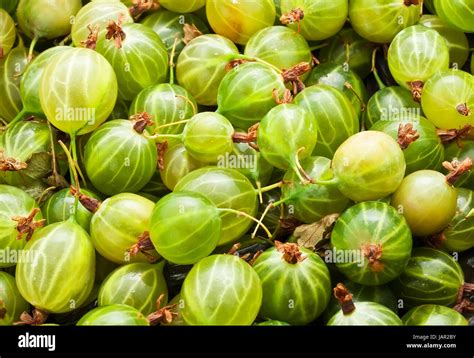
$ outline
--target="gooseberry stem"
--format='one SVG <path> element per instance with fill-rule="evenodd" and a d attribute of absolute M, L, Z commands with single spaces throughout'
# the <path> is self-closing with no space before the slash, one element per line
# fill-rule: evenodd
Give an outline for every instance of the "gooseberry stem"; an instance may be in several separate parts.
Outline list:
<path fill-rule="evenodd" d="M 177 94 L 175 97 L 184 99 L 192 108 L 193 110 L 193 116 L 197 114 L 197 109 L 194 103 L 188 98 L 182 95 Z"/>
<path fill-rule="evenodd" d="M 279 188 L 283 185 L 283 181 L 279 181 L 279 182 L 263 187 L 261 187 L 257 189 L 256 190 L 257 193 L 264 193 L 270 191 L 274 189 Z"/>
<path fill-rule="evenodd" d="M 314 180 L 309 176 L 301 165 L 300 161 L 299 160 L 299 154 L 306 149 L 303 147 L 299 148 L 295 155 L 294 160 L 294 167 L 293 169 L 297 175 L 300 180 L 302 184 L 306 185 L 312 183 L 314 183 Z"/>
<path fill-rule="evenodd" d="M 24 109 L 22 109 L 14 118 L 11 122 L 7 124 L 6 127 L 7 128 L 22 120 L 25 117 L 31 113 L 28 112 Z"/>
<path fill-rule="evenodd" d="M 279 73 L 280 73 L 284 72 L 279 68 L 272 64 L 266 61 L 256 57 L 247 56 L 242 54 L 237 54 L 239 55 L 233 55 L 229 56 L 229 61 L 239 59 L 248 61 L 252 62 L 256 62 L 267 65 Z"/>
<path fill-rule="evenodd" d="M 269 203 L 269 205 L 267 205 L 260 218 L 254 230 L 251 235 L 251 239 L 254 239 L 260 226 L 264 227 L 263 226 L 263 220 L 267 214 L 270 209 L 274 207 L 272 203 Z M 271 238 L 271 237 L 272 236 L 268 237 Z"/>
<path fill-rule="evenodd" d="M 58 142 L 66 154 L 67 158 L 68 158 L 69 168 L 71 172 L 71 181 L 73 186 L 77 188 L 77 194 L 75 195 L 75 199 L 73 208 L 73 212 L 71 216 L 76 219 L 77 210 L 79 199 L 79 195 L 80 190 L 79 185 L 79 180 L 76 168 L 75 161 L 73 157 L 75 152 L 75 139 L 76 139 L 75 135 L 71 135 L 71 150 L 70 152 L 65 144 L 60 140 Z M 71 156 L 71 151 L 73 151 L 73 156 Z"/>
<path fill-rule="evenodd" d="M 32 41 L 30 45 L 27 59 L 27 63 L 30 63 L 32 61 L 33 57 L 33 55 L 34 49 L 39 39 L 39 37 L 37 36 L 35 36 Z"/>
<path fill-rule="evenodd" d="M 378 74 L 378 70 L 377 70 L 375 62 L 376 58 L 376 54 L 378 49 L 377 46 L 372 53 L 372 66 L 371 70 L 373 74 L 380 89 L 386 88 L 385 84 L 383 82 Z"/>
<path fill-rule="evenodd" d="M 178 38 L 175 38 L 173 46 L 171 51 L 169 63 L 170 71 L 170 80 L 169 82 L 172 86 L 174 83 L 174 69 L 175 65 L 174 62 L 174 58 L 176 49 L 177 41 L 178 43 Z"/>
<path fill-rule="evenodd" d="M 320 49 L 328 46 L 330 44 L 328 43 L 325 43 L 321 44 L 311 47 L 310 48 L 311 51 L 319 50 Z"/>
<path fill-rule="evenodd" d="M 238 216 L 243 216 L 255 222 L 264 229 L 269 239 L 273 238 L 272 237 L 272 235 L 268 228 L 264 224 L 254 217 L 242 211 L 240 211 L 228 208 L 218 208 L 219 211 L 229 212 L 234 213 Z"/>

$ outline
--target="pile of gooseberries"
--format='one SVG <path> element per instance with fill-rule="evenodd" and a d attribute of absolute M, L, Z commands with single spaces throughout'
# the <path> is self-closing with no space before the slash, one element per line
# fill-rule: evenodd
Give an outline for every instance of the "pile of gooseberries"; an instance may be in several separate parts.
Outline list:
<path fill-rule="evenodd" d="M 458 261 L 474 259 L 474 57 L 471 53 L 474 28 L 473 0 L 444 1 L 392 0 L 121 0 L 1 0 L 0 7 L 0 325 L 26 324 L 125 325 L 466 325 L 472 322 L 474 284 L 472 267 L 463 269 Z"/>

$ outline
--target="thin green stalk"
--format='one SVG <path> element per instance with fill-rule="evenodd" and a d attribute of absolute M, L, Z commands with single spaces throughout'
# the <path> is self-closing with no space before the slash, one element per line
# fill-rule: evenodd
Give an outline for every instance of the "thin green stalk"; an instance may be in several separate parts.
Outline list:
<path fill-rule="evenodd" d="M 272 235 L 268 228 L 261 222 L 259 220 L 252 216 L 242 211 L 240 211 L 228 208 L 218 208 L 219 211 L 221 211 L 233 213 L 237 215 L 238 216 L 243 216 L 255 222 L 264 229 L 269 239 L 273 238 L 272 237 Z"/>

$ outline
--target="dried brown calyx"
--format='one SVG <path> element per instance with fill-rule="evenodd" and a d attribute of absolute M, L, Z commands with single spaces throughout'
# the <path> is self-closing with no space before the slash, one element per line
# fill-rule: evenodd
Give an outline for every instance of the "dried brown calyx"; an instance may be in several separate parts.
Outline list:
<path fill-rule="evenodd" d="M 420 4 L 420 0 L 404 0 L 404 5 L 408 7 L 412 5 L 416 5 L 415 6 Z"/>
<path fill-rule="evenodd" d="M 250 62 L 249 60 L 239 59 L 235 59 L 230 61 L 229 61 L 226 66 L 225 69 L 226 72 L 230 72 L 233 69 L 245 63 Z"/>
<path fill-rule="evenodd" d="M 4 51 L 3 47 L 0 46 L 0 58 L 1 60 L 4 56 Z"/>
<path fill-rule="evenodd" d="M 446 180 L 450 185 L 454 185 L 454 184 L 459 178 L 463 174 L 470 171 L 473 165 L 473 162 L 471 158 L 467 158 L 463 161 L 453 160 L 452 162 L 446 161 L 442 163 L 445 169 L 449 170 L 449 172 L 446 176 Z"/>
<path fill-rule="evenodd" d="M 32 315 L 25 311 L 20 316 L 20 320 L 19 322 L 15 322 L 14 325 L 30 325 L 34 326 L 41 325 L 46 322 L 48 316 L 48 312 L 42 311 L 38 309 L 34 309 Z"/>
<path fill-rule="evenodd" d="M 275 101 L 275 103 L 280 104 L 291 103 L 293 100 L 293 95 L 289 89 L 285 89 L 283 94 L 281 98 L 280 95 L 277 89 L 273 89 L 272 94 L 273 98 Z"/>
<path fill-rule="evenodd" d="M 122 28 L 122 24 L 124 16 L 120 15 L 117 21 L 117 22 L 110 20 L 107 27 L 106 39 L 109 40 L 113 39 L 115 43 L 115 47 L 118 49 L 122 48 L 122 42 L 126 39 L 126 35 Z"/>
<path fill-rule="evenodd" d="M 441 140 L 443 144 L 447 144 L 452 142 L 456 142 L 458 146 L 458 147 L 463 148 L 464 146 L 462 139 L 463 139 L 468 136 L 472 128 L 472 126 L 468 124 L 466 124 L 463 128 L 459 129 L 453 129 L 447 130 L 441 129 L 437 129 L 437 133 Z"/>
<path fill-rule="evenodd" d="M 398 130 L 398 133 L 397 142 L 402 150 L 406 149 L 412 143 L 419 139 L 419 135 L 417 131 L 413 128 L 413 124 L 411 123 L 400 123 Z"/>
<path fill-rule="evenodd" d="M 187 44 L 194 39 L 204 34 L 193 24 L 191 24 L 185 23 L 183 27 L 184 36 L 182 41 L 186 44 Z"/>
<path fill-rule="evenodd" d="M 139 19 L 142 14 L 149 11 L 154 11 L 159 9 L 160 7 L 158 1 L 154 0 L 133 0 L 132 4 L 129 8 L 129 9 L 131 16 L 135 19 Z"/>
<path fill-rule="evenodd" d="M 474 294 L 474 283 L 464 283 L 459 289 L 457 297 L 456 304 L 453 308 L 454 309 L 461 313 L 474 313 L 474 302 L 471 301 L 471 298 Z"/>
<path fill-rule="evenodd" d="M 88 25 L 87 27 L 89 31 L 89 34 L 86 40 L 80 42 L 86 48 L 91 49 L 95 51 L 98 38 L 99 30 L 100 29 L 99 25 Z"/>
<path fill-rule="evenodd" d="M 467 105 L 467 103 L 461 103 L 463 104 L 459 104 L 456 108 L 457 112 L 461 115 L 466 117 L 471 115 L 471 110 Z"/>
<path fill-rule="evenodd" d="M 289 69 L 282 71 L 282 76 L 285 83 L 291 83 L 293 87 L 293 94 L 295 95 L 304 90 L 305 86 L 302 80 L 301 81 L 301 76 L 311 70 L 311 64 L 307 62 L 302 62 L 295 65 Z"/>
<path fill-rule="evenodd" d="M 152 251 L 156 249 L 151 241 L 149 231 L 144 231 L 143 233 L 139 235 L 137 239 L 137 243 L 133 245 L 132 246 L 128 251 L 131 256 L 135 256 L 141 253 L 151 262 L 156 262 L 157 258 L 153 255 L 148 252 L 148 251 Z"/>
<path fill-rule="evenodd" d="M 253 125 L 248 129 L 247 133 L 238 132 L 234 132 L 233 137 L 233 142 L 236 143 L 251 143 L 256 141 L 258 133 L 259 123 L 257 123 Z"/>
<path fill-rule="evenodd" d="M 71 195 L 79 197 L 78 198 L 78 199 L 82 206 L 83 206 L 89 211 L 93 213 L 97 212 L 101 204 L 101 201 L 97 199 L 93 198 L 90 197 L 80 192 L 80 189 L 77 188 L 73 186 L 70 186 L 70 191 Z"/>
<path fill-rule="evenodd" d="M 421 101 L 421 97 L 424 84 L 424 82 L 422 81 L 414 81 L 407 84 L 411 87 L 412 96 L 414 101 L 420 103 Z"/>
<path fill-rule="evenodd" d="M 168 144 L 167 140 L 156 144 L 158 156 L 157 164 L 157 168 L 161 171 L 164 170 L 164 157 L 168 148 Z"/>
<path fill-rule="evenodd" d="M 134 115 L 130 116 L 130 120 L 135 123 L 134 124 L 133 128 L 137 133 L 142 134 L 146 128 L 148 126 L 152 126 L 155 124 L 154 123 L 151 118 L 153 118 L 146 112 L 142 112 Z"/>
<path fill-rule="evenodd" d="M 34 208 L 31 212 L 27 217 L 15 216 L 10 219 L 17 222 L 16 228 L 18 232 L 17 240 L 21 240 L 23 237 L 23 235 L 26 235 L 26 241 L 30 240 L 35 230 L 44 226 L 45 224 L 45 218 L 35 222 L 34 217 L 40 212 L 40 208 Z"/>
<path fill-rule="evenodd" d="M 27 168 L 28 167 L 27 163 L 19 161 L 18 159 L 5 157 L 4 152 L 4 150 L 0 150 L 0 171 L 19 171 Z"/>
<path fill-rule="evenodd" d="M 238 250 L 242 247 L 241 243 L 236 243 L 228 250 L 227 254 L 229 255 L 233 255 L 238 256 L 245 261 L 246 261 L 252 266 L 255 262 L 257 259 L 263 252 L 264 251 L 260 250 L 254 253 L 249 252 L 241 256 L 238 254 Z"/>
<path fill-rule="evenodd" d="M 382 256 L 382 245 L 378 244 L 367 244 L 363 246 L 362 247 L 362 253 L 364 256 L 368 261 L 370 269 L 374 272 L 379 272 L 383 270 L 384 269 L 384 265 L 380 260 Z"/>
<path fill-rule="evenodd" d="M 285 25 L 297 23 L 298 25 L 298 34 L 301 30 L 300 23 L 302 19 L 303 21 L 304 15 L 304 11 L 300 8 L 294 8 L 296 9 L 292 9 L 289 13 L 283 14 L 280 18 L 280 22 Z"/>
<path fill-rule="evenodd" d="M 307 257 L 301 252 L 298 245 L 294 243 L 283 243 L 279 241 L 275 241 L 275 246 L 277 250 L 278 251 L 283 254 L 282 257 L 285 261 L 291 264 L 296 264 L 296 263 L 304 261 Z"/>
<path fill-rule="evenodd" d="M 356 307 L 355 306 L 352 300 L 353 296 L 348 290 L 342 283 L 338 283 L 334 289 L 333 290 L 334 297 L 337 299 L 344 315 L 350 314 L 350 313 L 354 311 Z"/>
<path fill-rule="evenodd" d="M 174 318 L 178 316 L 178 314 L 176 311 L 177 304 L 169 305 L 160 308 L 161 302 L 164 298 L 164 294 L 161 294 L 157 300 L 157 311 L 152 313 L 147 316 L 148 322 L 149 320 L 150 325 L 154 326 L 159 324 L 163 324 L 167 325 L 171 324 Z"/>

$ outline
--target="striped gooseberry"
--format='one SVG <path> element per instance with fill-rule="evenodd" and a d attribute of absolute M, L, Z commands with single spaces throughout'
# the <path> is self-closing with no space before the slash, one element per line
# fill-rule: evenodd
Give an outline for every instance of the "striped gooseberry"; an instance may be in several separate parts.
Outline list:
<path fill-rule="evenodd" d="M 232 151 L 234 145 L 233 140 L 234 129 L 230 121 L 221 114 L 213 112 L 201 112 L 192 117 L 186 124 L 182 136 L 183 143 L 188 153 L 196 159 L 203 162 L 212 163 L 216 163 L 221 156 Z"/>
<path fill-rule="evenodd" d="M 294 103 L 304 108 L 313 116 L 318 128 L 318 139 L 315 147 L 312 153 L 314 155 L 332 158 L 337 148 L 350 136 L 357 133 L 359 129 L 359 123 L 358 118 L 353 106 L 345 95 L 339 90 L 330 86 L 321 84 L 308 87 L 298 94 L 294 99 Z"/>
<path fill-rule="evenodd" d="M 263 29 L 254 34 L 249 40 L 245 47 L 245 55 L 251 57 L 259 58 L 277 67 L 282 70 L 288 69 L 302 62 L 312 63 L 312 56 L 310 48 L 307 42 L 303 36 L 289 28 L 282 26 L 271 26 Z"/>
<path fill-rule="evenodd" d="M 468 322 L 461 313 L 451 308 L 439 305 L 431 304 L 425 304 L 413 308 L 406 313 L 402 318 L 404 325 L 409 326 L 464 326 L 468 325 Z"/>
<path fill-rule="evenodd" d="M 370 129 L 376 131 L 381 131 L 389 135 L 396 141 L 399 136 L 399 130 L 400 126 L 411 125 L 419 137 L 403 150 L 406 164 L 406 175 L 419 170 L 428 169 L 437 170 L 441 168 L 441 164 L 444 159 L 444 148 L 436 130 L 436 127 L 424 117 L 406 116 L 399 116 L 398 119 L 394 118 L 391 120 L 378 120 Z"/>
<path fill-rule="evenodd" d="M 474 76 L 464 71 L 452 69 L 440 72 L 435 74 L 427 80 L 423 88 L 421 99 L 422 108 L 426 116 L 436 127 L 444 129 L 460 129 L 466 125 L 474 126 L 474 94 Z"/>
<path fill-rule="evenodd" d="M 193 171 L 188 174 L 179 181 L 175 187 L 174 192 L 180 192 L 184 191 L 202 194 L 220 209 L 233 209 L 234 211 L 243 212 L 251 216 L 255 216 L 257 209 L 257 191 L 252 185 L 249 179 L 235 169 L 212 167 L 205 167 Z M 221 211 L 220 215 L 222 220 L 221 227 L 221 233 L 218 245 L 232 242 L 241 237 L 249 228 L 251 224 L 251 220 L 243 215 L 238 215 L 229 211 Z"/>
<path fill-rule="evenodd" d="M 101 285 L 98 297 L 98 306 L 106 306 L 116 304 L 125 304 L 133 307 L 145 315 L 155 312 L 157 308 L 157 300 L 163 295 L 160 300 L 160 307 L 164 306 L 168 300 L 168 291 L 165 279 L 162 273 L 165 261 L 154 264 L 140 263 L 133 263 L 121 266 L 110 273 Z"/>
<path fill-rule="evenodd" d="M 359 76 L 347 66 L 333 63 L 325 63 L 315 67 L 310 74 L 305 82 L 307 86 L 310 86 L 318 84 L 324 84 L 335 88 L 343 92 L 348 98 L 354 107 L 358 116 L 360 116 L 365 107 L 364 103 L 366 103 L 368 98 L 367 91 L 363 82 Z"/>
<path fill-rule="evenodd" d="M 327 39 L 333 36 L 341 30 L 346 20 L 348 13 L 348 0 L 342 0 L 329 1 L 321 0 L 281 0 L 281 8 L 282 16 L 280 19 L 282 23 L 286 24 L 295 30 L 299 30 L 304 37 L 309 41 L 317 41 Z"/>
<path fill-rule="evenodd" d="M 150 238 L 154 246 L 160 255 L 169 261 L 178 264 L 194 264 L 211 253 L 217 247 L 221 232 L 221 219 L 219 209 L 208 199 L 201 194 L 183 191 L 169 194 L 159 200 L 152 211 L 150 230 Z"/>
<path fill-rule="evenodd" d="M 144 25 L 135 23 L 123 24 L 120 21 L 116 22 L 111 21 L 107 27 L 108 31 L 105 37 L 99 37 L 96 47 L 96 51 L 104 56 L 112 66 L 117 76 L 119 98 L 128 101 L 133 100 L 140 91 L 153 85 L 165 82 L 168 71 L 168 56 L 167 51 L 160 37 L 151 29 Z"/>
<path fill-rule="evenodd" d="M 459 30 L 463 32 L 467 32 L 469 33 L 474 32 L 474 5 L 472 1 L 466 0 L 461 0 L 452 2 L 448 2 L 441 0 L 433 0 L 435 10 L 437 15 L 443 19 L 449 26 Z"/>
<path fill-rule="evenodd" d="M 157 152 L 156 145 L 153 139 L 148 138 L 143 134 L 147 123 L 141 124 L 142 120 L 114 120 L 105 123 L 95 130 L 87 142 L 84 153 L 84 164 L 87 175 L 95 188 L 107 195 L 113 195 L 124 192 L 138 192 L 149 182 L 156 170 L 157 160 Z"/>
<path fill-rule="evenodd" d="M 136 194 L 128 193 L 123 193 L 110 197 L 102 202 L 93 216 L 90 225 L 90 230 L 92 241 L 98 253 L 108 260 L 120 264 L 140 262 L 146 263 L 155 260 L 159 257 L 154 250 L 143 252 L 140 250 L 135 254 L 129 250 L 142 238 L 148 237 L 149 228 L 151 215 L 155 204 L 150 200 Z"/>
<path fill-rule="evenodd" d="M 327 323 L 328 326 L 398 326 L 403 325 L 402 321 L 392 310 L 381 304 L 374 302 L 360 302 L 354 303 L 352 300 L 352 296 L 345 286 L 343 284 L 339 283 L 334 290 L 334 295 L 341 305 L 341 310 L 334 315 Z"/>
<path fill-rule="evenodd" d="M 372 44 L 367 40 L 358 35 L 352 28 L 344 28 L 334 36 L 328 45 L 321 48 L 318 58 L 320 62 L 324 63 L 329 62 L 335 63 L 341 65 L 347 64 L 349 68 L 363 78 L 367 77 L 371 70 Z"/>
<path fill-rule="evenodd" d="M 75 196 L 71 194 L 70 190 L 66 188 L 59 191 L 51 196 L 42 206 L 42 211 L 46 220 L 47 225 L 57 222 L 65 221 L 72 215 L 74 215 Z M 78 203 L 75 214 L 76 219 L 78 224 L 88 232 L 90 231 L 90 222 L 92 218 L 92 213 L 80 203 Z M 99 198 L 96 194 L 89 190 L 81 188 L 81 194 L 85 195 L 89 198 L 99 200 Z"/>
<path fill-rule="evenodd" d="M 371 129 L 374 124 L 381 120 L 388 121 L 401 116 L 406 117 L 415 117 L 421 114 L 421 108 L 420 103 L 414 101 L 412 96 L 408 90 L 399 86 L 391 86 L 387 87 L 383 86 L 380 90 L 373 94 L 370 98 L 367 104 L 367 108 L 364 114 L 364 124 L 366 129 Z"/>
<path fill-rule="evenodd" d="M 187 324 L 192 325 L 252 325 L 259 311 L 262 300 L 262 287 L 258 275 L 250 265 L 235 255 L 213 255 L 203 259 L 194 265 L 184 281 L 181 292 L 181 297 L 183 301 L 182 316 Z"/>
<path fill-rule="evenodd" d="M 60 313 L 69 312 L 81 306 L 87 299 L 94 283 L 95 263 L 95 251 L 89 236 L 85 230 L 71 218 L 66 221 L 51 224 L 35 232 L 32 238 L 25 246 L 26 254 L 30 254 L 30 259 L 18 262 L 16 269 L 16 281 L 19 291 L 25 299 L 38 309 L 52 313 Z"/>
<path fill-rule="evenodd" d="M 10 15 L 4 9 L 0 9 L 0 58 L 5 57 L 10 51 L 12 49 L 16 39 L 16 30 L 14 21 Z"/>
<path fill-rule="evenodd" d="M 464 275 L 459 263 L 454 260 L 452 256 L 441 251 L 425 247 L 421 247 L 413 250 L 412 255 L 407 266 L 401 275 L 395 280 L 394 291 L 397 296 L 402 299 L 405 307 L 409 308 L 425 304 L 435 304 L 449 306 L 455 303 L 459 292 L 464 283 Z"/>
<path fill-rule="evenodd" d="M 465 33 L 450 26 L 443 20 L 439 17 L 434 15 L 423 15 L 418 23 L 435 30 L 446 40 L 450 56 L 450 64 L 458 68 L 462 68 L 468 59 L 469 53 L 469 43 Z"/>
<path fill-rule="evenodd" d="M 149 322 L 145 316 L 137 309 L 125 304 L 113 304 L 111 305 L 98 307 L 88 312 L 77 322 L 76 326 L 150 326 Z"/>
<path fill-rule="evenodd" d="M 269 111 L 261 121 L 258 130 L 257 143 L 263 157 L 274 167 L 285 170 L 291 169 L 295 171 L 302 182 L 307 182 L 309 178 L 305 178 L 304 172 L 299 164 L 299 160 L 309 157 L 313 151 L 315 147 L 318 134 L 318 127 L 315 119 L 304 107 L 294 104 L 282 104 Z"/>
<path fill-rule="evenodd" d="M 462 141 L 462 145 L 456 142 L 448 144 L 445 148 L 445 160 L 451 162 L 454 160 L 463 161 L 469 158 L 474 159 L 474 141 L 470 140 Z M 461 187 L 469 189 L 474 191 L 474 171 L 471 170 L 460 177 L 454 184 L 457 187 Z"/>
<path fill-rule="evenodd" d="M 17 263 L 19 254 L 36 229 L 44 225 L 42 213 L 34 199 L 24 191 L 16 187 L 5 185 L 0 185 L 0 249 L 4 254 L 3 260 L 0 261 L 0 267 L 8 267 L 13 266 Z M 8 251 L 11 251 L 12 257 L 8 257 Z"/>
<path fill-rule="evenodd" d="M 223 78 L 219 86 L 217 96 L 218 112 L 226 117 L 236 128 L 246 129 L 261 120 L 269 110 L 276 106 L 275 95 L 277 93 L 279 97 L 284 94 L 285 86 L 283 78 L 277 71 L 269 66 L 261 63 L 245 63 L 229 71 Z"/>
<path fill-rule="evenodd" d="M 159 171 L 160 176 L 164 184 L 168 189 L 173 190 L 179 180 L 192 171 L 201 167 L 206 166 L 206 164 L 196 159 L 191 155 L 188 152 L 182 143 L 177 143 L 166 150 L 166 151 L 163 157 L 163 166 Z"/>
<path fill-rule="evenodd" d="M 206 0 L 160 0 L 160 5 L 169 10 L 178 13 L 187 13 L 194 12 L 198 10 L 206 5 Z"/>
<path fill-rule="evenodd" d="M 61 0 L 20 0 L 16 13 L 19 26 L 23 33 L 33 40 L 30 52 L 30 57 L 32 54 L 32 48 L 39 39 L 52 39 L 69 34 L 71 30 L 72 24 L 71 20 L 78 12 L 81 8 L 82 4 L 80 0 L 71 0 L 67 1 Z"/>
<path fill-rule="evenodd" d="M 275 246 L 263 252 L 256 260 L 253 266 L 261 280 L 263 297 L 259 315 L 263 318 L 283 321 L 293 325 L 303 325 L 314 321 L 324 310 L 329 302 L 331 291 L 331 281 L 328 269 L 322 259 L 315 253 L 304 248 L 299 248 L 295 243 L 281 243 L 276 241 Z"/>
<path fill-rule="evenodd" d="M 422 91 L 424 83 L 432 76 L 439 71 L 448 69 L 449 65 L 449 51 L 445 40 L 436 30 L 428 28 L 422 25 L 415 25 L 407 28 L 398 33 L 390 45 L 388 52 L 388 63 L 391 74 L 400 86 L 410 89 L 415 100 L 420 101 Z M 404 55 L 408 52 L 416 52 L 417 56 L 413 58 Z"/>
<path fill-rule="evenodd" d="M 201 34 L 209 33 L 209 30 L 206 24 L 197 16 L 193 14 L 187 14 L 171 12 L 165 9 L 159 9 L 159 10 L 147 16 L 143 20 L 139 21 L 144 25 L 149 27 L 159 35 L 166 47 L 169 54 L 171 54 L 174 46 L 175 56 L 176 60 L 182 50 L 189 41 L 194 38 L 196 30 Z M 175 39 L 179 40 L 175 45 Z"/>
<path fill-rule="evenodd" d="M 116 76 L 112 67 L 103 56 L 89 49 L 75 48 L 70 50 L 59 53 L 49 62 L 44 71 L 40 87 L 40 100 L 43 111 L 49 121 L 60 130 L 73 136 L 89 133 L 105 121 L 112 111 L 115 105 L 118 90 Z M 65 93 L 71 94 L 66 97 Z"/>
<path fill-rule="evenodd" d="M 433 235 L 428 242 L 433 246 L 447 252 L 460 252 L 468 250 L 474 246 L 474 216 L 470 213 L 474 208 L 474 194 L 472 190 L 461 188 L 456 188 L 457 198 L 457 205 L 456 214 L 447 226 L 441 233 Z"/>
<path fill-rule="evenodd" d="M 274 0 L 262 0 L 258 2 L 251 0 L 242 0 L 238 1 L 228 0 L 208 0 L 206 4 L 206 11 L 207 19 L 215 33 L 226 37 L 235 43 L 242 45 L 246 44 L 251 36 L 258 31 L 266 27 L 273 25 L 276 13 Z"/>
<path fill-rule="evenodd" d="M 431 235 L 439 232 L 445 228 L 453 218 L 456 212 L 456 193 L 455 189 L 448 180 L 446 176 L 436 171 L 430 170 L 419 170 L 405 177 L 398 188 L 392 196 L 391 205 L 397 209 L 406 219 L 414 236 L 422 236 Z"/>
<path fill-rule="evenodd" d="M 336 150 L 332 163 L 335 179 L 341 192 L 350 199 L 355 201 L 376 200 L 383 198 L 394 192 L 398 187 L 402 181 L 405 173 L 406 165 L 403 152 L 395 140 L 388 135 L 382 132 L 372 131 L 364 131 L 356 134 L 350 137 Z"/>
<path fill-rule="evenodd" d="M 56 168 L 52 168 L 51 140 L 50 137 L 55 135 L 55 131 L 49 128 L 47 124 L 43 121 L 32 120 L 19 122 L 9 126 L 7 130 L 0 134 L 0 146 L 1 150 L 0 159 L 0 179 L 7 184 L 22 187 L 28 187 L 33 181 L 46 178 Z"/>
<path fill-rule="evenodd" d="M 71 36 L 75 47 L 87 47 L 87 41 L 91 29 L 97 29 L 97 38 L 105 36 L 109 22 L 110 21 L 118 21 L 121 17 L 122 24 L 129 23 L 133 23 L 133 19 L 126 5 L 125 5 L 119 1 L 107 0 L 102 1 L 93 1 L 83 6 L 78 12 L 72 25 Z"/>
<path fill-rule="evenodd" d="M 404 29 L 417 23 L 421 12 L 420 0 L 407 0 L 403 1 L 395 0 L 351 0 L 349 3 L 349 16 L 351 24 L 355 31 L 361 36 L 372 42 L 381 43 L 390 43 L 399 32 Z"/>
<path fill-rule="evenodd" d="M 20 90 L 23 105 L 22 109 L 12 121 L 11 123 L 21 119 L 30 114 L 41 116 L 43 115 L 43 110 L 40 101 L 40 87 L 42 76 L 47 65 L 56 54 L 72 49 L 67 46 L 56 46 L 46 50 L 33 59 L 33 61 L 29 63 L 21 77 Z"/>
<path fill-rule="evenodd" d="M 11 275 L 5 272 L 0 271 L 0 326 L 7 326 L 12 325 L 20 320 L 20 315 L 24 312 L 29 310 L 29 304 L 21 295 L 17 287 L 14 276 Z"/>
<path fill-rule="evenodd" d="M 176 74 L 179 84 L 189 91 L 198 103 L 202 105 L 212 106 L 217 104 L 217 96 L 219 85 L 226 73 L 226 67 L 231 59 L 238 55 L 238 49 L 230 40 L 223 36 L 212 34 L 200 36 L 194 39 L 187 44 L 179 56 L 176 67 Z"/>
<path fill-rule="evenodd" d="M 338 269 L 351 280 L 357 283 L 367 285 L 379 285 L 387 283 L 397 277 L 405 268 L 409 260 L 412 247 L 412 238 L 409 227 L 405 219 L 394 208 L 383 202 L 366 201 L 355 205 L 346 210 L 337 220 L 331 235 L 331 242 L 334 260 Z M 358 252 L 357 257 L 348 257 L 338 261 L 339 253 Z"/>
<path fill-rule="evenodd" d="M 164 83 L 146 88 L 137 95 L 130 106 L 129 115 L 131 116 L 145 112 L 152 118 L 154 124 L 148 127 L 158 133 L 167 134 L 174 134 L 181 133 L 184 128 L 184 123 L 180 124 L 175 122 L 183 121 L 192 117 L 195 113 L 197 105 L 195 100 L 188 90 L 180 86 L 171 83 L 167 84 Z"/>
<path fill-rule="evenodd" d="M 11 122 L 22 109 L 22 104 L 20 90 L 21 75 L 25 69 L 28 61 L 27 56 L 28 56 L 22 40 L 20 38 L 18 46 L 14 48 L 3 58 L 0 57 L 0 92 L 2 95 L 0 98 L 0 117 L 2 118 L 7 122 Z"/>
<path fill-rule="evenodd" d="M 374 302 L 382 305 L 397 313 L 398 308 L 397 307 L 398 302 L 394 294 L 388 285 L 384 285 L 370 286 L 358 284 L 349 280 L 345 280 L 343 284 L 351 294 L 353 303 L 362 302 Z M 336 298 L 332 295 L 329 303 L 323 316 L 328 320 L 336 314 L 341 308 Z"/>
<path fill-rule="evenodd" d="M 288 170 L 283 177 L 281 191 L 281 201 L 291 208 L 294 216 L 299 220 L 305 223 L 313 223 L 321 219 L 327 215 L 342 212 L 349 204 L 349 200 L 334 186 L 317 185 L 318 180 L 322 180 L 332 177 L 331 165 L 331 161 L 324 157 L 310 157 L 301 161 L 301 165 L 303 169 L 317 183 L 305 184 L 301 183 L 296 173 L 292 170 Z"/>

